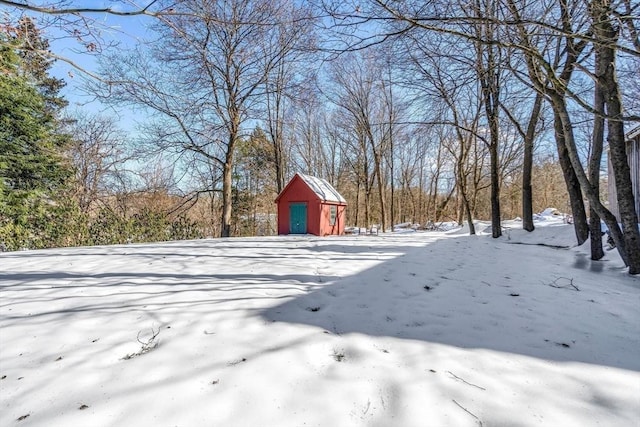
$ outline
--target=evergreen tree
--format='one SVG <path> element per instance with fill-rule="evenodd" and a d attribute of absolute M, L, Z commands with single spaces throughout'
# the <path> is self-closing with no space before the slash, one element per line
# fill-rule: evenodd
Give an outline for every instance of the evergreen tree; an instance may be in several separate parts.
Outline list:
<path fill-rule="evenodd" d="M 21 59 L 19 73 L 26 78 L 28 82 L 34 85 L 37 90 L 44 99 L 47 113 L 53 115 L 57 120 L 61 110 L 69 104 L 64 98 L 60 96 L 60 91 L 67 84 L 64 80 L 53 77 L 49 75 L 49 71 L 54 61 L 50 56 L 49 41 L 43 37 L 31 18 L 27 17 L 22 17 L 19 22 L 12 38 L 15 45 L 18 50 L 18 54 Z"/>
<path fill-rule="evenodd" d="M 58 132 L 59 123 L 56 117 L 64 103 L 56 91 L 62 86 L 47 77 L 48 62 L 42 62 L 36 68 L 37 61 L 30 59 L 18 49 L 21 45 L 19 29 L 15 35 L 1 34 L 0 53 L 0 244 L 8 249 L 48 247 L 63 244 L 69 244 L 70 213 L 74 211 L 73 205 L 64 196 L 65 185 L 71 177 L 70 170 L 63 157 L 63 150 L 69 138 Z"/>

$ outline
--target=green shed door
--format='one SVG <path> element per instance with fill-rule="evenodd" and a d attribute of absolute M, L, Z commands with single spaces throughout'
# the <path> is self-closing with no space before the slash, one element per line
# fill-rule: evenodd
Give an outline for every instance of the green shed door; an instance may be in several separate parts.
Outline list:
<path fill-rule="evenodd" d="M 289 206 L 290 228 L 290 234 L 307 234 L 307 208 L 306 204 L 302 203 L 291 203 Z"/>

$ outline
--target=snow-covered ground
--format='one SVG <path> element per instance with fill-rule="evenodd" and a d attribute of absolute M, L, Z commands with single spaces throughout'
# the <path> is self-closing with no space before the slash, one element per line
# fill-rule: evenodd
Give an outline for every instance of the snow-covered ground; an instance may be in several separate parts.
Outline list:
<path fill-rule="evenodd" d="M 627 275 L 615 251 L 608 252 L 605 260 L 591 263 L 585 248 L 561 249 L 537 245 L 570 246 L 574 240 L 572 227 L 548 220 L 531 233 L 518 230 L 519 222 L 509 223 L 504 238 L 466 235 L 464 229 L 450 232 L 412 232 L 321 238 L 306 236 L 204 240 L 151 244 L 0 253 L 0 426 L 621 426 L 638 426 L 640 418 L 640 279 Z"/>

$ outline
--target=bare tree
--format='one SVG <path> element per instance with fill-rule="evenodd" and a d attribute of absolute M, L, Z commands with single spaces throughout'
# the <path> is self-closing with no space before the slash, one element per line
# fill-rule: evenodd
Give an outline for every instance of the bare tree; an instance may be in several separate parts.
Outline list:
<path fill-rule="evenodd" d="M 459 101 L 460 91 L 467 89 L 459 85 L 459 80 L 454 76 L 443 73 L 435 67 L 433 84 L 447 107 L 447 111 L 443 121 L 450 123 L 451 132 L 441 142 L 455 160 L 454 167 L 457 191 L 460 206 L 458 220 L 461 224 L 463 216 L 466 220 L 471 234 L 475 234 L 475 227 L 473 221 L 473 212 L 475 208 L 472 201 L 476 193 L 471 186 L 471 181 L 476 185 L 479 181 L 477 172 L 475 180 L 471 175 L 476 171 L 475 155 L 478 151 L 474 149 L 478 134 L 478 128 L 482 103 L 478 101 L 473 109 L 469 103 L 465 107 L 465 112 L 461 111 Z"/>
<path fill-rule="evenodd" d="M 115 117 L 77 112 L 71 120 L 67 120 L 67 131 L 72 137 L 72 143 L 69 147 L 68 154 L 75 172 L 76 195 L 81 212 L 88 215 L 99 201 L 112 194 L 120 175 L 125 173 L 126 161 L 130 158 L 125 149 L 125 137 L 123 132 L 118 129 Z"/>
<path fill-rule="evenodd" d="M 419 30 L 426 30 L 472 41 L 481 45 L 483 66 L 478 69 L 485 73 L 483 84 L 488 124 L 497 116 L 495 107 L 500 85 L 494 84 L 496 74 L 492 72 L 496 57 L 491 53 L 501 46 L 515 49 L 527 62 L 528 76 L 535 89 L 544 95 L 554 111 L 554 125 L 558 150 L 572 204 L 578 242 L 585 241 L 588 230 L 581 194 L 582 192 L 609 227 L 622 257 L 629 266 L 630 273 L 637 274 L 640 269 L 640 241 L 634 208 L 624 144 L 624 121 L 640 119 L 632 113 L 625 115 L 616 78 L 616 55 L 620 52 L 636 57 L 640 56 L 637 19 L 632 19 L 639 6 L 630 1 L 612 2 L 605 0 L 591 2 L 564 0 L 556 3 L 536 2 L 523 3 L 509 0 L 491 5 L 476 1 L 470 15 L 449 2 L 432 2 L 372 0 L 356 7 L 336 4 L 328 10 L 339 20 L 339 27 L 368 25 L 373 22 L 390 24 L 381 32 L 353 32 L 347 42 L 348 48 L 359 49 Z M 587 111 L 594 112 L 593 106 L 580 97 L 570 85 L 571 76 L 577 68 L 583 70 L 580 58 L 589 54 L 589 44 L 599 48 L 608 65 L 606 73 L 596 78 L 608 95 L 605 105 L 609 141 L 616 185 L 625 190 L 620 203 L 624 235 L 614 218 L 602 205 L 584 170 L 578 153 L 567 98 Z M 519 35 L 516 40 L 496 36 L 495 29 L 514 31 Z"/>
<path fill-rule="evenodd" d="M 384 60 L 385 69 L 382 74 L 381 79 L 381 87 L 384 98 L 384 108 L 386 111 L 384 134 L 387 149 L 383 154 L 389 171 L 390 181 L 390 208 L 389 206 L 390 215 L 391 231 L 394 231 L 395 219 L 395 148 L 395 144 L 398 131 L 398 124 L 400 109 L 399 104 L 394 96 L 394 82 L 392 78 L 392 65 L 389 51 Z"/>
<path fill-rule="evenodd" d="M 342 188 L 347 190 L 347 199 L 351 198 L 354 202 L 350 203 L 351 208 L 346 211 L 350 222 L 357 226 L 370 225 L 372 208 L 371 203 L 374 182 L 373 167 L 369 150 L 362 127 L 357 124 L 351 117 L 339 109 L 330 112 L 324 127 L 325 136 L 333 153 L 339 153 L 339 157 L 329 158 L 332 172 L 336 166 L 339 171 L 336 180 L 342 179 Z"/>
<path fill-rule="evenodd" d="M 606 102 L 605 99 L 606 94 L 601 85 L 596 82 L 594 86 L 594 96 L 593 107 L 595 111 L 593 118 L 592 147 L 588 163 L 588 176 L 594 191 L 600 193 L 600 172 L 604 145 L 605 123 L 604 114 L 606 114 L 605 107 Z M 590 239 L 591 251 L 591 259 L 596 260 L 600 259 L 604 257 L 604 251 L 602 242 L 602 238 L 598 238 L 602 233 L 601 220 L 596 210 L 590 207 L 589 212 L 589 231 L 592 238 Z M 601 49 L 595 48 L 595 76 L 603 76 L 606 72 L 606 64 L 603 65 Z"/>
<path fill-rule="evenodd" d="M 442 156 L 446 153 L 451 159 L 453 172 L 455 179 L 455 192 L 458 202 L 457 222 L 467 221 L 471 234 L 475 234 L 473 220 L 476 213 L 478 193 L 486 177 L 483 165 L 486 152 L 479 145 L 487 142 L 486 133 L 480 129 L 484 100 L 476 80 L 475 68 L 477 57 L 471 57 L 466 52 L 473 51 L 467 43 L 458 43 L 437 34 L 422 35 L 426 37 L 410 36 L 411 42 L 406 48 L 407 56 L 405 75 L 405 84 L 414 90 L 416 102 L 423 106 L 423 120 L 442 128 L 439 142 L 444 149 L 437 152 L 437 165 L 441 165 Z M 440 205 L 436 209 L 436 218 L 454 193 L 450 193 L 439 201 L 434 201 L 434 205 Z M 440 190 L 439 178 L 441 166 L 437 166 L 435 181 L 433 185 L 432 197 L 436 196 Z"/>
<path fill-rule="evenodd" d="M 605 222 L 609 228 L 623 259 L 628 266 L 631 274 L 640 274 L 640 241 L 631 186 L 629 167 L 626 154 L 623 124 L 620 117 L 622 113 L 614 69 L 615 46 L 611 41 L 617 34 L 611 25 L 610 10 L 601 3 L 593 3 L 590 10 L 594 23 L 594 33 L 599 41 L 596 46 L 600 51 L 600 57 L 607 65 L 605 75 L 598 76 L 597 82 L 605 92 L 609 128 L 609 141 L 617 186 L 621 185 L 625 193 L 619 207 L 625 209 L 625 215 L 621 215 L 623 220 L 624 233 L 620 228 L 614 215 L 602 205 L 600 199 L 584 169 L 577 151 L 571 118 L 567 106 L 566 95 L 571 76 L 578 63 L 578 58 L 588 43 L 584 40 L 579 40 L 574 36 L 577 32 L 573 28 L 576 18 L 567 2 L 563 1 L 560 5 L 566 56 L 558 74 L 556 69 L 532 43 L 530 32 L 523 23 L 516 26 L 531 80 L 535 87 L 549 100 L 554 111 L 554 126 L 556 130 L 560 159 L 565 158 L 581 189 L 589 201 L 590 205 Z M 508 0 L 509 9 L 516 19 L 520 20 L 522 16 L 520 11 L 513 0 Z M 586 229 L 586 218 L 583 225 Z"/>
<path fill-rule="evenodd" d="M 75 53 L 90 55 L 96 56 L 118 46 L 117 37 L 127 33 L 120 27 L 103 18 L 107 16 L 120 17 L 147 17 L 151 20 L 175 13 L 175 9 L 166 5 L 166 1 L 156 0 L 151 0 L 140 2 L 133 0 L 112 0 L 110 6 L 96 7 L 89 5 L 85 2 L 70 0 L 26 0 L 22 1 L 0 0 L 0 5 L 10 12 L 4 16 L 5 22 L 0 22 L 0 28 L 10 29 L 17 22 L 26 16 L 36 19 L 40 28 L 46 32 L 49 40 L 66 40 Z M 52 58 L 65 63 L 85 75 L 98 80 L 103 78 L 68 55 L 58 53 L 50 49 L 44 49 L 31 45 L 23 45 L 18 48 L 48 59 Z M 4 41 L 0 40 L 0 46 Z"/>
<path fill-rule="evenodd" d="M 569 83 L 587 43 L 569 37 L 554 38 L 550 43 L 546 38 L 528 35 L 523 26 L 519 27 L 520 43 L 524 46 L 531 46 L 530 50 L 524 49 L 522 53 L 527 64 L 528 76 L 536 90 L 543 94 L 550 103 L 554 114 L 554 128 L 558 157 L 565 179 L 566 186 L 570 201 L 577 241 L 580 245 L 588 238 L 588 229 L 585 209 L 579 180 L 573 163 L 570 158 L 569 146 L 575 145 L 574 132 L 567 106 L 566 96 Z M 545 15 L 551 15 L 555 12 L 560 14 L 562 24 L 568 32 L 573 24 L 570 19 L 569 6 L 566 2 L 561 2 L 561 11 L 556 11 L 552 8 L 545 11 Z M 516 16 L 520 16 L 519 10 L 510 2 L 510 10 Z M 545 53 L 532 54 L 538 49 Z M 545 57 L 553 57 L 552 62 L 547 61 Z"/>
<path fill-rule="evenodd" d="M 384 232 L 387 226 L 385 179 L 383 172 L 383 158 L 388 140 L 388 125 L 384 125 L 387 120 L 384 110 L 384 96 L 379 69 L 373 56 L 356 53 L 357 57 L 344 57 L 332 63 L 332 77 L 336 86 L 335 93 L 331 100 L 347 113 L 352 121 L 363 150 L 370 152 L 373 165 L 372 185 L 374 178 L 377 183 L 380 220 L 380 226 Z"/>
<path fill-rule="evenodd" d="M 316 176 L 323 176 L 327 159 L 323 149 L 323 123 L 325 119 L 326 110 L 319 97 L 317 90 L 309 85 L 304 85 L 299 93 L 300 99 L 295 105 L 295 110 L 291 111 L 293 144 L 297 155 L 298 166 L 304 173 Z"/>
<path fill-rule="evenodd" d="M 621 237 L 615 228 L 613 234 L 617 244 L 624 244 L 621 253 L 626 260 L 631 274 L 640 274 L 640 232 L 638 228 L 638 213 L 636 212 L 630 171 L 627 155 L 623 116 L 623 109 L 615 65 L 617 48 L 616 43 L 620 35 L 621 28 L 615 23 L 617 14 L 609 0 L 593 0 L 590 5 L 589 11 L 595 38 L 595 47 L 598 54 L 596 58 L 596 73 L 595 78 L 597 91 L 601 91 L 604 102 L 595 108 L 605 106 L 607 114 L 607 135 L 611 163 L 613 167 L 614 178 L 617 191 L 618 205 L 623 233 Z M 604 208 L 595 204 L 594 210 L 606 220 L 608 215 Z M 598 195 L 597 186 L 591 183 L 591 193 L 590 201 Z M 640 45 L 636 32 L 633 45 L 640 51 Z M 586 175 L 581 183 L 586 187 L 589 183 Z M 631 7 L 628 2 L 626 10 Z"/>
<path fill-rule="evenodd" d="M 476 40 L 474 44 L 477 58 L 475 68 L 480 85 L 488 131 L 488 136 L 485 140 L 490 153 L 491 183 L 491 210 L 492 236 L 496 238 L 502 236 L 500 201 L 500 179 L 499 148 L 500 138 L 499 115 L 503 72 L 503 58 L 504 52 L 500 45 L 495 42 L 499 39 L 498 27 L 493 21 L 498 18 L 496 2 L 490 0 L 475 0 L 472 14 L 470 18 L 483 20 L 473 26 L 474 35 Z"/>
<path fill-rule="evenodd" d="M 243 133 L 243 125 L 258 112 L 265 95 L 265 85 L 271 72 L 281 64 L 287 47 L 298 35 L 297 29 L 282 25 L 283 13 L 291 8 L 287 0 L 277 2 L 262 0 L 231 0 L 216 2 L 189 0 L 174 5 L 175 14 L 162 17 L 155 29 L 160 38 L 148 47 L 151 53 L 148 57 L 139 52 L 118 63 L 114 61 L 104 68 L 108 80 L 125 83 L 110 86 L 102 93 L 113 102 L 127 102 L 145 109 L 156 117 L 155 123 L 148 128 L 151 141 L 160 150 L 171 150 L 177 157 L 190 153 L 215 164 L 222 177 L 222 199 L 221 236 L 229 236 L 231 231 L 232 209 L 232 176 L 235 148 Z M 211 182 L 218 180 L 213 176 Z"/>
<path fill-rule="evenodd" d="M 276 176 L 275 178 L 277 193 L 282 191 L 286 183 L 287 173 L 288 153 L 286 135 L 287 130 L 293 127 L 293 123 L 284 118 L 290 116 L 295 105 L 305 102 L 296 102 L 297 98 L 304 99 L 305 87 L 304 81 L 314 81 L 313 76 L 308 72 L 313 69 L 308 62 L 318 58 L 314 56 L 315 51 L 312 13 L 308 7 L 300 7 L 294 6 L 294 2 L 283 2 L 278 11 L 283 21 L 288 20 L 287 25 L 279 25 L 276 30 L 278 33 L 277 42 L 280 46 L 281 58 L 268 74 L 265 84 L 266 124 L 265 128 L 273 147 L 273 160 Z"/>
<path fill-rule="evenodd" d="M 533 219 L 533 187 L 532 189 L 533 169 L 534 145 L 536 137 L 539 133 L 537 128 L 540 122 L 543 104 L 543 98 L 542 94 L 533 92 L 534 99 L 526 118 L 519 118 L 516 111 L 523 110 L 516 105 L 510 106 L 501 100 L 501 108 L 504 112 L 506 116 L 516 129 L 517 133 L 522 140 L 523 146 L 522 185 L 522 224 L 524 230 L 531 231 L 535 230 Z M 517 99 L 520 104 L 522 99 Z"/>

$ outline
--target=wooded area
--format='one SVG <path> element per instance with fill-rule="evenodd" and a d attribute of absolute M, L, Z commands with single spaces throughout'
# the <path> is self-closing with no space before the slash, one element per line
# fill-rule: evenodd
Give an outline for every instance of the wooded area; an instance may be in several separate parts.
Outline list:
<path fill-rule="evenodd" d="M 629 0 L 509 0 L 310 2 L 287 0 L 150 0 L 143 2 L 112 0 L 107 8 L 91 9 L 79 1 L 0 1 L 5 10 L 0 35 L 0 241 L 8 250 L 205 237 L 273 234 L 275 230 L 275 198 L 296 171 L 326 179 L 348 199 L 347 224 L 391 230 L 396 223 L 435 224 L 442 221 L 466 222 L 474 234 L 473 219 L 491 219 L 493 237 L 502 236 L 501 219 L 521 217 L 524 230 L 533 231 L 533 213 L 551 206 L 571 214 L 578 244 L 602 233 L 600 221 L 604 222 L 631 274 L 640 274 L 640 238 L 625 135 L 640 125 L 640 4 Z M 125 133 L 114 116 L 69 108 L 60 93 L 66 82 L 50 76 L 52 60 L 72 61 L 49 48 L 50 41 L 71 36 L 78 48 L 99 59 L 96 71 L 74 63 L 85 82 L 84 90 L 106 106 L 136 112 L 138 127 Z M 143 16 L 149 25 L 137 44 L 114 46 L 104 16 Z M 607 203 L 604 153 L 608 153 L 617 192 L 616 218 Z M 593 260 L 603 257 L 602 239 L 590 239 Z"/>

